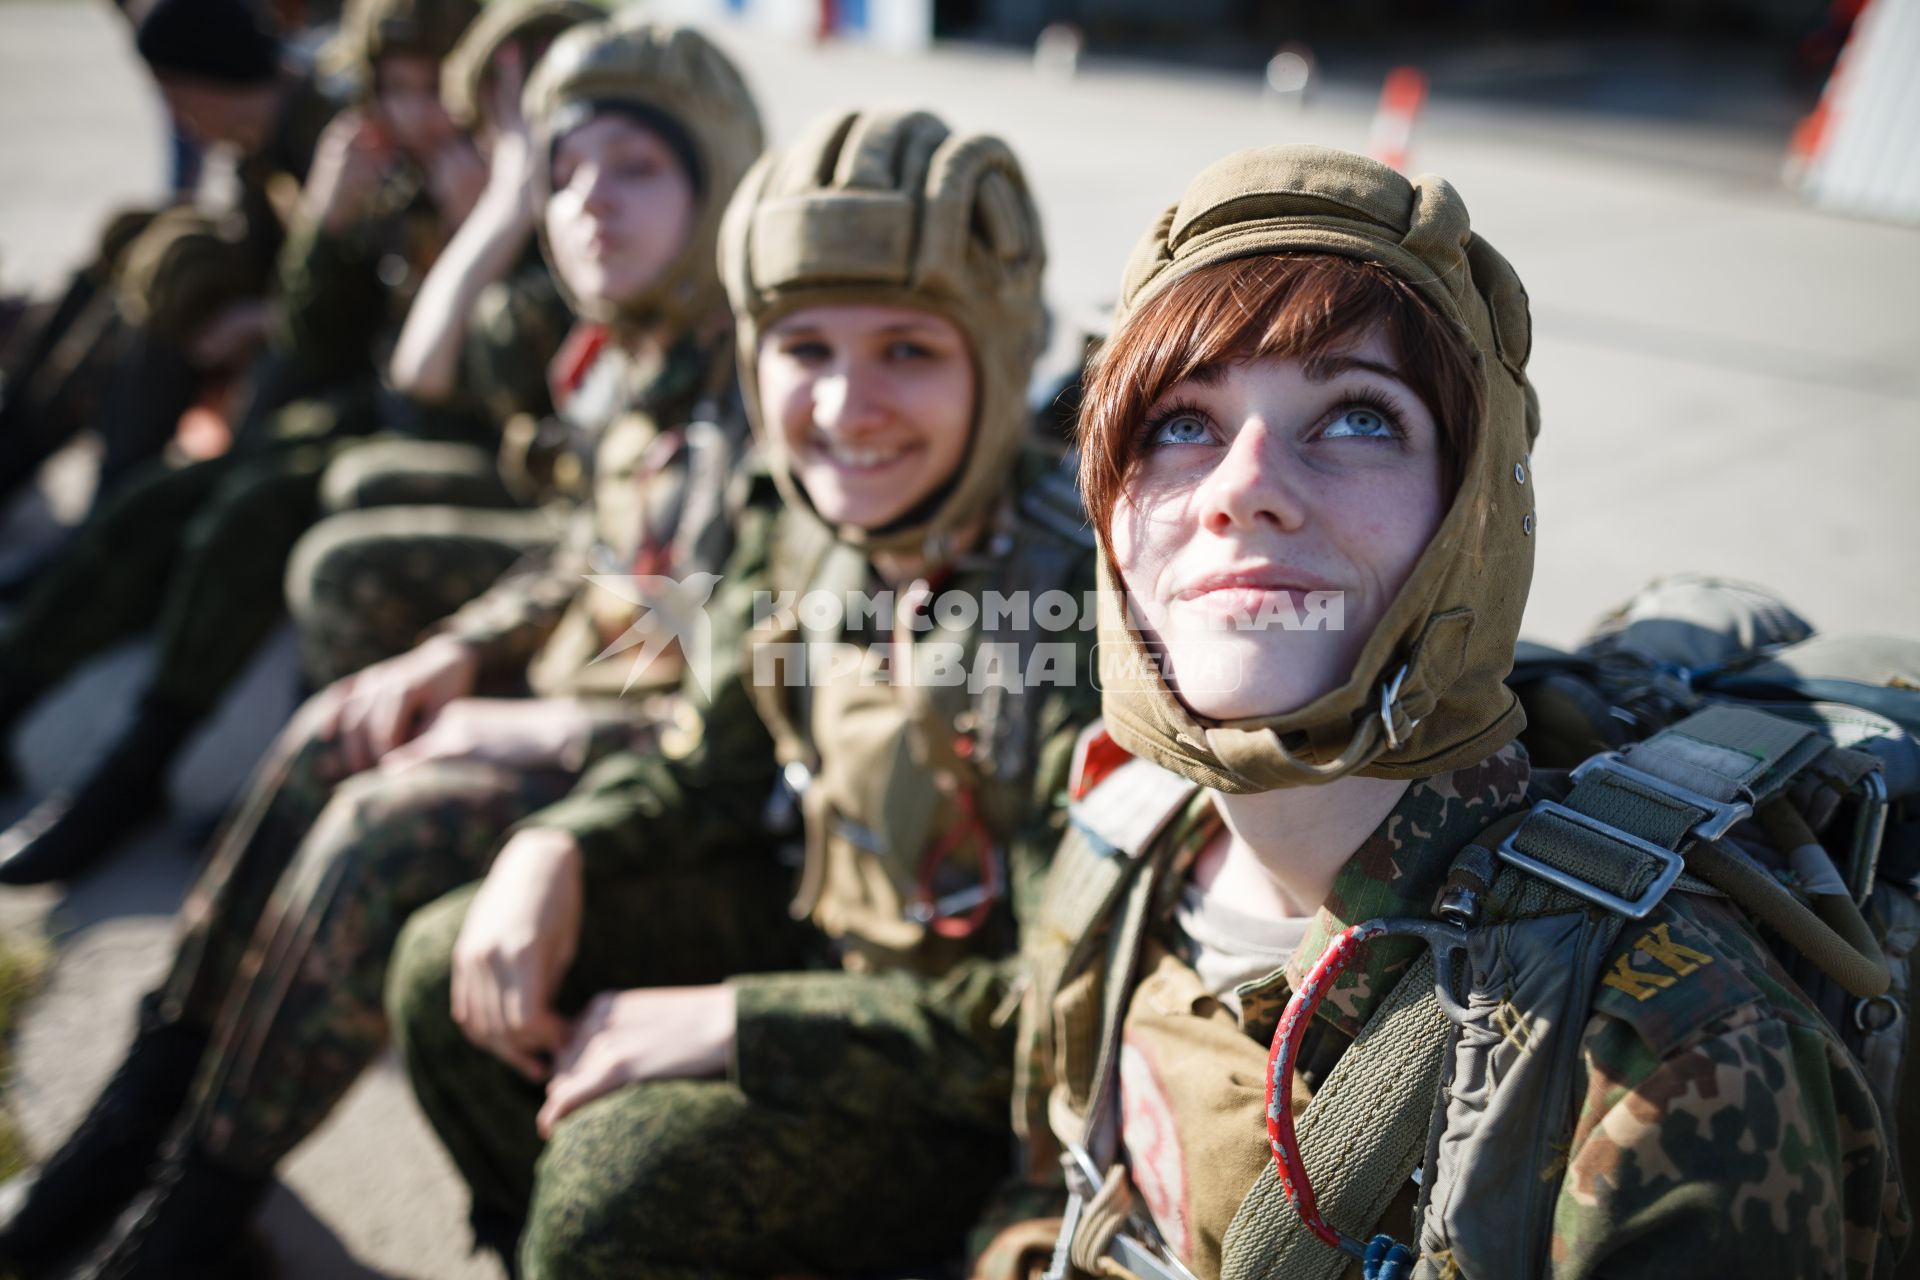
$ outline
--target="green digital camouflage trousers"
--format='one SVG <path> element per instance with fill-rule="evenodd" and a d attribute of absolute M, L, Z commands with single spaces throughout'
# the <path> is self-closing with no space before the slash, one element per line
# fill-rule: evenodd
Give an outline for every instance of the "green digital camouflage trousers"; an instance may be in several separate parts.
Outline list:
<path fill-rule="evenodd" d="M 387 1040 L 381 993 L 393 944 L 410 913 L 483 872 L 510 825 L 565 794 L 577 775 L 564 769 L 518 770 L 470 760 L 427 763 L 398 772 L 347 773 L 336 748 L 313 734 L 315 704 L 309 703 L 278 741 L 223 830 L 183 909 L 184 934 L 161 995 L 167 1016 L 210 1028 L 214 1035 L 189 1104 L 189 1124 L 210 1153 L 238 1171 L 265 1173 L 319 1124 Z"/>
<path fill-rule="evenodd" d="M 251 440 L 224 456 L 175 468 L 151 464 L 85 522 L 0 634 L 0 672 L 43 690 L 107 647 L 151 627 L 157 635 L 150 697 L 172 710 L 193 716 L 209 712 L 283 614 L 287 561 L 299 539 L 320 517 L 323 479 L 336 462 L 374 444 L 364 437 L 374 411 L 364 398 L 347 393 L 336 398 L 297 402 L 276 414 L 276 434 Z M 483 492 L 463 475 L 443 470 L 437 477 L 415 476 L 412 492 L 422 492 L 435 478 L 449 501 Z"/>
<path fill-rule="evenodd" d="M 557 542 L 561 528 L 550 513 L 517 508 L 500 480 L 493 453 L 473 446 L 425 441 L 370 441 L 345 453 L 329 467 L 321 483 L 321 506 L 328 514 L 299 540 L 286 568 L 285 595 L 299 631 L 302 659 L 309 680 L 318 687 L 413 646 L 425 630 L 480 594 L 522 556 Z"/>
<path fill-rule="evenodd" d="M 450 1014 L 450 957 L 474 889 L 438 901 L 408 924 L 391 967 L 388 1005 L 395 1036 L 417 1098 L 471 1188 L 475 1234 L 482 1242 L 513 1251 L 524 1280 L 594 1280 L 826 1274 L 937 1264 L 960 1253 L 967 1232 L 1009 1163 L 1008 1138 L 997 1114 L 976 1125 L 923 1114 L 923 1106 L 904 1099 L 890 1108 L 886 1074 L 862 1083 L 858 1108 L 842 1109 L 827 1085 L 804 1109 L 757 1100 L 723 1080 L 660 1081 L 627 1086 L 586 1104 L 562 1120 L 545 1144 L 534 1127 L 544 1091 L 465 1039 Z M 591 897 L 578 957 L 565 983 L 563 1009 L 576 1008 L 598 991 L 699 982 L 791 964 L 818 939 L 784 917 L 791 873 L 765 862 L 725 861 L 694 871 L 663 872 L 661 881 Z M 876 1111 L 896 1121 L 875 1126 Z"/>
<path fill-rule="evenodd" d="M 174 468 L 151 464 L 88 519 L 39 580 L 0 636 L 0 671 L 43 690 L 113 643 L 153 627 L 159 635 L 152 686 L 154 697 L 186 713 L 205 713 L 243 667 L 280 616 L 285 556 L 314 516 L 317 479 L 338 446 L 334 441 L 319 440 L 257 449 Z"/>

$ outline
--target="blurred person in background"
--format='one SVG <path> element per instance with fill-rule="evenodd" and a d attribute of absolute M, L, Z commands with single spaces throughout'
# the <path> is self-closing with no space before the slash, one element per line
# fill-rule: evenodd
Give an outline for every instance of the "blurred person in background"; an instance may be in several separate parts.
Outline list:
<path fill-rule="evenodd" d="M 548 371 L 574 319 L 536 243 L 533 145 L 520 107 L 526 72 L 562 30 L 605 13 L 581 0 L 494 0 L 464 36 L 443 67 L 442 96 L 454 121 L 473 131 L 490 169 L 487 189 L 427 275 L 395 343 L 387 374 L 394 389 L 425 404 L 474 399 L 503 430 L 498 450 L 454 442 L 387 439 L 363 443 L 330 464 L 321 482 L 322 519 L 296 546 L 286 574 L 287 600 L 297 624 L 306 677 L 315 688 L 412 647 L 431 626 L 486 589 L 523 554 L 548 549 L 560 538 L 592 468 L 590 429 L 555 416 Z M 558 477 L 529 455 L 546 452 L 541 442 L 562 442 L 570 451 Z"/>
<path fill-rule="evenodd" d="M 197 204 L 186 174 L 176 174 L 174 206 L 127 210 L 110 219 L 93 261 L 76 274 L 58 299 L 38 309 L 14 335 L 0 361 L 0 501 L 19 492 L 49 456 L 84 429 L 96 430 L 105 445 L 94 501 L 114 493 L 173 437 L 183 415 L 215 385 L 239 375 L 264 342 L 276 260 L 291 225 L 321 131 L 336 109 L 308 71 L 294 66 L 275 31 L 248 0 L 155 0 L 131 9 L 137 50 L 158 83 L 173 127 L 198 147 L 231 151 L 237 180 L 231 203 L 219 207 Z"/>
<path fill-rule="evenodd" d="M 280 252 L 269 349 L 251 369 L 251 399 L 226 453 L 175 469 L 151 462 L 87 520 L 0 630 L 0 733 L 6 733 L 53 685 L 106 646 L 150 627 L 157 631 L 154 667 L 128 721 L 79 785 L 51 795 L 0 837 L 0 884 L 69 879 L 99 859 L 162 807 L 167 770 L 188 734 L 215 706 L 282 614 L 286 556 L 318 515 L 319 483 L 326 466 L 359 438 L 382 428 L 414 436 L 491 443 L 498 429 L 474 403 L 413 403 L 387 391 L 377 373 L 427 268 L 480 195 L 487 172 L 470 139 L 449 120 L 439 96 L 439 64 L 477 12 L 473 0 L 358 0 L 330 51 L 330 61 L 358 75 L 358 101 L 326 124 L 303 190 L 295 228 Z M 208 119 L 233 104 L 192 84 L 176 107 L 189 119 Z"/>

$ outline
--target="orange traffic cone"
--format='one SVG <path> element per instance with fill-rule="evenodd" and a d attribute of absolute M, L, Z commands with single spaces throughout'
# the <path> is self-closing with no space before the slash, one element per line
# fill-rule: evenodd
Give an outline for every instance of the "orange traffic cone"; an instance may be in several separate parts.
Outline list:
<path fill-rule="evenodd" d="M 1409 65 L 1394 68 L 1387 76 L 1370 133 L 1369 151 L 1373 158 L 1403 173 L 1407 167 L 1414 126 L 1427 98 L 1428 82 L 1423 73 Z"/>
<path fill-rule="evenodd" d="M 1793 130 L 1783 168 L 1783 178 L 1791 185 L 1798 185 L 1805 181 L 1815 162 L 1830 139 L 1836 103 L 1847 82 L 1849 56 L 1856 48 L 1856 34 L 1860 31 L 1866 3 L 1856 5 L 1848 36 L 1842 43 L 1816 106 Z"/>

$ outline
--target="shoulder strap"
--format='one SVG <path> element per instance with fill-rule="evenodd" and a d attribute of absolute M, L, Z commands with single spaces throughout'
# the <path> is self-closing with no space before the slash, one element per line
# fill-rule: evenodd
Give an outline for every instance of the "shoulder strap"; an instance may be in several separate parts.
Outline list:
<path fill-rule="evenodd" d="M 1434 995 L 1435 967 L 1430 951 L 1409 968 L 1314 1094 L 1296 1127 L 1301 1153 L 1325 1219 L 1356 1229 L 1376 1223 L 1427 1154 L 1429 1129 L 1454 1027 Z M 1222 1280 L 1336 1280 L 1351 1261 L 1313 1236 L 1282 1187 L 1275 1164 L 1269 1161 L 1235 1214 L 1222 1241 Z"/>
<path fill-rule="evenodd" d="M 1741 706 L 1713 705 L 1621 752 L 1597 755 L 1572 772 L 1574 787 L 1564 803 L 1541 802 L 1496 851 L 1500 859 L 1537 879 L 1626 918 L 1641 919 L 1650 913 L 1686 870 L 1725 894 L 1753 917 L 1771 926 L 1855 996 L 1877 996 L 1888 987 L 1886 964 L 1854 902 L 1845 894 L 1819 895 L 1811 908 L 1800 903 L 1763 869 L 1722 840 L 1735 824 L 1758 813 L 1771 824 L 1794 821 L 1783 797 L 1793 779 L 1831 748 L 1816 728 Z"/>
<path fill-rule="evenodd" d="M 1069 826 L 1051 868 L 1039 912 L 1027 935 L 1025 954 L 1027 991 L 1022 1006 L 1022 1040 L 1030 1049 L 1017 1064 L 1014 1112 L 1039 1174 L 1052 1162 L 1055 1144 L 1050 1137 L 1085 1149 L 1101 1059 L 1113 1057 L 1111 1042 L 1117 1039 L 1118 1019 L 1106 1016 L 1078 1017 L 1056 1025 L 1056 1003 L 1065 984 L 1090 968 L 1107 945 L 1106 926 L 1121 908 L 1135 870 L 1197 793 L 1198 786 L 1149 762 L 1135 759 L 1120 765 L 1069 810 Z M 1054 1080 L 1054 1100 L 1036 1096 L 1049 1074 L 1068 1077 Z M 1126 949 L 1138 951 L 1138 937 Z"/>
<path fill-rule="evenodd" d="M 786 645 L 819 638 L 807 634 L 798 616 L 799 598 L 816 586 L 851 573 L 843 556 L 841 574 L 830 572 L 829 564 L 840 545 L 825 524 L 789 507 L 779 514 L 768 578 L 776 600 L 792 591 L 795 616 L 780 625 L 770 619 L 750 633 L 745 661 L 750 695 L 774 742 L 777 758 L 783 766 L 800 764 L 810 773 L 818 764 L 810 742 L 804 708 L 794 694 L 804 693 L 807 677 L 804 650 L 801 657 L 802 669 L 790 676 L 777 661 L 766 665 L 776 669 L 762 673 L 753 648 Z M 767 681 L 756 678 L 759 673 L 773 676 Z"/>
<path fill-rule="evenodd" d="M 1027 484 L 1011 506 L 1009 536 L 1013 541 L 1013 560 L 999 576 L 995 589 L 1034 604 L 1053 591 L 1092 587 L 1093 539 L 1080 503 L 1071 464 L 1049 465 L 1034 482 Z M 982 690 L 976 712 L 979 725 L 980 766 L 986 773 L 1002 778 L 1027 778 L 1033 767 L 1033 718 L 1026 703 L 1039 693 L 1022 677 L 1008 683 L 989 682 Z M 1071 634 L 1052 633 L 1036 623 L 1017 636 L 1016 672 L 1028 673 L 1039 645 L 1073 639 Z"/>

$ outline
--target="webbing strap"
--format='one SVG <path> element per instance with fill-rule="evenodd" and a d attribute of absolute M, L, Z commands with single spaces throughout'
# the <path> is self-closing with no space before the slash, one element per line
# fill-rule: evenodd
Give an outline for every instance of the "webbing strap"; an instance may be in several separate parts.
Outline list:
<path fill-rule="evenodd" d="M 1103 1171 L 1117 1159 L 1121 1128 L 1118 1091 L 1118 1062 L 1125 1011 L 1132 994 L 1155 900 L 1174 849 L 1158 850 L 1128 886 L 1119 918 L 1108 939 L 1105 979 L 1101 993 L 1101 1038 L 1089 1093 L 1090 1105 L 1082 1146 Z"/>
<path fill-rule="evenodd" d="M 1453 1026 L 1436 1000 L 1433 954 L 1428 950 L 1409 968 L 1337 1062 L 1295 1126 L 1301 1155 L 1325 1219 L 1353 1230 L 1371 1229 L 1422 1161 Z M 1282 1190 L 1274 1162 L 1269 1161 L 1235 1214 L 1222 1241 L 1222 1280 L 1336 1280 L 1351 1260 L 1314 1236 Z"/>
<path fill-rule="evenodd" d="M 1717 704 L 1620 753 L 1596 757 L 1573 772 L 1575 786 L 1564 803 L 1542 802 L 1499 848 L 1500 857 L 1574 894 L 1631 918 L 1645 917 L 1682 876 L 1681 848 L 1693 837 L 1717 839 L 1827 749 L 1817 730 L 1746 708 Z"/>

